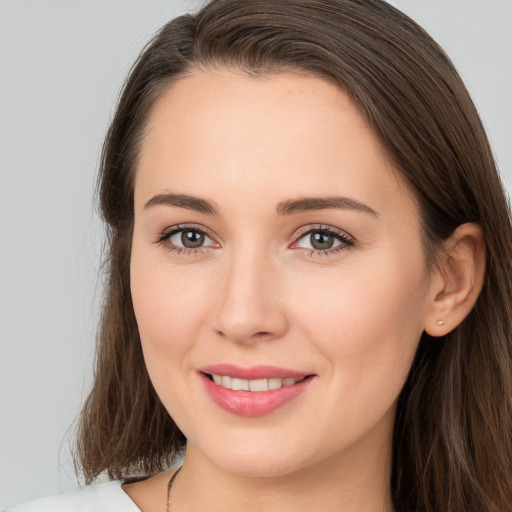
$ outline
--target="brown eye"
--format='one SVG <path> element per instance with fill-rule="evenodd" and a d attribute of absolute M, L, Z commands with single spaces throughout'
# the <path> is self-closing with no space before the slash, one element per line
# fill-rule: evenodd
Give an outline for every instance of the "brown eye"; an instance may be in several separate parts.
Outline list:
<path fill-rule="evenodd" d="M 335 240 L 334 236 L 329 234 L 320 232 L 309 234 L 311 247 L 317 250 L 326 250 L 331 248 L 334 246 Z"/>
<path fill-rule="evenodd" d="M 188 230 L 181 231 L 181 242 L 182 246 L 186 248 L 193 249 L 203 246 L 206 237 L 204 233 L 200 233 L 200 232 Z"/>
<path fill-rule="evenodd" d="M 164 235 L 160 241 L 165 243 L 168 248 L 182 249 L 191 250 L 191 251 L 205 247 L 212 247 L 216 245 L 214 241 L 204 232 L 200 229 L 183 227 L 174 229 L 171 233 Z"/>
<path fill-rule="evenodd" d="M 334 228 L 330 229 L 312 229 L 303 234 L 296 242 L 296 247 L 298 247 L 316 252 L 323 253 L 321 252 L 329 253 L 336 249 L 343 249 L 354 245 L 354 240 L 343 232 L 338 230 L 334 231 Z"/>

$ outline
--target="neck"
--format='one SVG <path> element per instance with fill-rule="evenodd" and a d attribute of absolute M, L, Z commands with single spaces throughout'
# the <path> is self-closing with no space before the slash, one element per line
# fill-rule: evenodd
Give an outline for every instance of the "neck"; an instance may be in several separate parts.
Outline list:
<path fill-rule="evenodd" d="M 393 508 L 391 502 L 389 485 L 391 464 L 390 450 L 373 451 L 372 457 L 357 457 L 356 454 L 346 453 L 314 465 L 298 469 L 286 475 L 270 476 L 242 476 L 225 471 L 212 463 L 194 446 L 189 444 L 181 473 L 173 486 L 171 499 L 172 511 L 187 510 L 192 512 L 208 510 L 212 512 L 238 512 L 242 510 L 249 512 L 311 512 L 391 512 Z"/>

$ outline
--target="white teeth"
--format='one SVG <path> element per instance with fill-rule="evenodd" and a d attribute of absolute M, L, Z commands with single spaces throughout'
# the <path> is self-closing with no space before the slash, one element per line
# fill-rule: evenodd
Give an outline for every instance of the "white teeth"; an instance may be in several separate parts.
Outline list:
<path fill-rule="evenodd" d="M 269 384 L 268 379 L 260 379 L 256 380 L 252 380 L 248 381 L 249 383 L 249 387 L 250 391 L 267 391 L 269 388 Z"/>
<path fill-rule="evenodd" d="M 286 378 L 282 379 L 280 378 L 260 379 L 250 380 L 235 378 L 228 376 L 212 375 L 214 383 L 228 389 L 239 391 L 249 391 L 258 392 L 278 389 L 282 387 L 290 386 L 302 381 L 306 377 L 296 378 Z"/>
<path fill-rule="evenodd" d="M 269 390 L 278 389 L 281 387 L 282 387 L 283 381 L 282 383 L 282 379 L 276 378 L 270 378 L 272 379 L 268 379 L 269 383 Z"/>
<path fill-rule="evenodd" d="M 232 384 L 231 388 L 234 390 L 240 390 L 249 391 L 249 381 L 244 379 L 232 378 Z"/>

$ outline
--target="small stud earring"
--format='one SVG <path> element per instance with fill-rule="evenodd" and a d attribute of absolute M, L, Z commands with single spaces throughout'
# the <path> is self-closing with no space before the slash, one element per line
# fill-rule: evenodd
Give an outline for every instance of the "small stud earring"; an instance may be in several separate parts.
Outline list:
<path fill-rule="evenodd" d="M 438 320 L 437 321 L 437 325 L 440 327 L 444 325 L 445 325 L 445 324 L 444 320 L 440 319 Z"/>

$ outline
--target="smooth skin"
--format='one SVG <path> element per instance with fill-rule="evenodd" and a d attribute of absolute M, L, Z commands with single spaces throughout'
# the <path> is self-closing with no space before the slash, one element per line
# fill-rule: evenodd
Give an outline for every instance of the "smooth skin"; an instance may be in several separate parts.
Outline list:
<path fill-rule="evenodd" d="M 163 403 L 188 440 L 185 462 L 172 492 L 172 511 L 384 512 L 392 510 L 390 493 L 391 443 L 397 398 L 408 374 L 423 330 L 439 337 L 458 325 L 472 308 L 482 286 L 485 264 L 484 245 L 479 227 L 471 223 L 460 226 L 447 243 L 436 270 L 429 272 L 422 249 L 419 215 L 411 190 L 389 161 L 363 117 L 345 93 L 322 78 L 289 72 L 254 78 L 236 70 L 220 69 L 192 71 L 174 83 L 156 104 L 147 127 L 135 179 L 135 219 L 131 264 L 132 297 L 148 372 Z M 222 362 L 247 367 L 263 364 L 289 368 L 315 376 L 302 394 L 268 415 L 245 418 L 219 408 L 205 391 L 197 368 Z M 123 488 L 144 512 L 164 512 L 168 473 Z"/>

